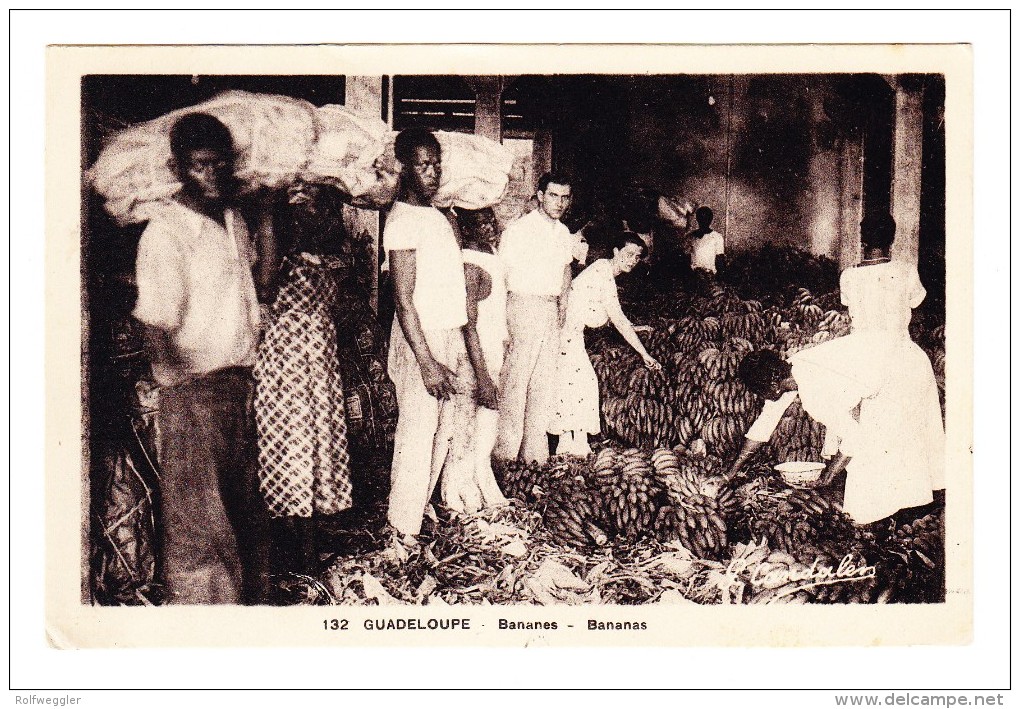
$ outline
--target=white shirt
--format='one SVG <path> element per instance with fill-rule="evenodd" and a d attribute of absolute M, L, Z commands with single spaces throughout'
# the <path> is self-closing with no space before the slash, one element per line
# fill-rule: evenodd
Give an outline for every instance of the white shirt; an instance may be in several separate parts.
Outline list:
<path fill-rule="evenodd" d="M 724 254 L 724 240 L 722 235 L 715 231 L 711 231 L 699 238 L 692 239 L 692 249 L 691 264 L 692 268 L 700 268 L 714 273 L 717 271 L 716 264 L 716 256 Z"/>
<path fill-rule="evenodd" d="M 498 254 L 506 270 L 508 290 L 514 293 L 544 296 L 558 296 L 562 292 L 564 267 L 574 259 L 574 244 L 569 231 L 560 221 L 550 219 L 538 208 L 509 224 L 502 235 Z"/>
<path fill-rule="evenodd" d="M 423 330 L 442 330 L 459 328 L 467 323 L 466 306 L 466 290 L 461 251 L 450 223 L 440 211 L 432 207 L 422 207 L 396 201 L 388 214 L 383 235 L 383 245 L 388 257 L 383 269 L 389 268 L 389 255 L 391 251 L 414 250 L 416 267 L 413 300 Z"/>
<path fill-rule="evenodd" d="M 154 206 L 151 218 L 140 240 L 136 261 L 137 299 L 133 314 L 141 322 L 168 332 L 177 355 L 185 362 L 183 366 L 160 361 L 152 361 L 153 375 L 160 385 L 170 385 L 191 377 L 233 366 L 253 366 L 258 342 L 259 308 L 251 269 L 257 257 L 243 219 L 230 209 L 225 211 L 226 228 L 215 221 L 171 199 Z"/>
<path fill-rule="evenodd" d="M 622 315 L 615 278 L 613 274 L 611 261 L 607 259 L 599 259 L 585 269 L 572 281 L 567 314 L 567 330 L 575 330 L 583 327 L 594 328 L 602 327 L 612 318 L 621 319 Z"/>

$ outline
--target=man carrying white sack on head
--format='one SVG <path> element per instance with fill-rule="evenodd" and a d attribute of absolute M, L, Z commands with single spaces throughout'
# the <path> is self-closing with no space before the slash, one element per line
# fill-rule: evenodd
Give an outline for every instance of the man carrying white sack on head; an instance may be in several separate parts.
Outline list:
<path fill-rule="evenodd" d="M 508 290 L 507 312 L 509 335 L 509 348 L 501 376 L 501 386 L 499 430 L 494 455 L 507 461 L 521 457 L 528 462 L 543 462 L 549 457 L 548 426 L 554 412 L 557 391 L 556 371 L 560 332 L 566 316 L 567 298 L 571 280 L 570 264 L 573 259 L 573 242 L 568 229 L 560 220 L 571 202 L 571 180 L 563 176 L 547 173 L 539 179 L 537 192 L 538 208 L 510 224 L 503 233 L 499 254 L 506 273 Z"/>
<path fill-rule="evenodd" d="M 440 433 L 440 421 L 449 419 L 456 382 L 457 364 L 465 350 L 462 328 L 467 322 L 465 277 L 460 247 L 450 222 L 432 203 L 441 181 L 441 148 L 433 133 L 420 129 L 408 129 L 396 136 L 395 153 L 402 166 L 399 193 L 385 223 L 383 243 L 393 284 L 396 313 L 390 339 L 388 372 L 395 385 L 399 412 L 395 434 L 388 513 L 388 521 L 401 545 L 413 546 L 450 445 L 448 433 Z"/>

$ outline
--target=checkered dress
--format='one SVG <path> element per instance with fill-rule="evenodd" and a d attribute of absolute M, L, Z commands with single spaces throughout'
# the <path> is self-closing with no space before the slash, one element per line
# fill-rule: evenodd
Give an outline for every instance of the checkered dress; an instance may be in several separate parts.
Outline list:
<path fill-rule="evenodd" d="M 258 434 L 260 487 L 272 515 L 309 517 L 313 514 L 335 514 L 352 506 L 349 456 L 343 392 L 337 355 L 336 330 L 331 314 L 337 297 L 336 259 L 322 256 L 320 264 L 305 254 L 288 258 L 284 265 L 285 280 L 273 305 L 254 370 L 256 384 L 255 413 Z"/>

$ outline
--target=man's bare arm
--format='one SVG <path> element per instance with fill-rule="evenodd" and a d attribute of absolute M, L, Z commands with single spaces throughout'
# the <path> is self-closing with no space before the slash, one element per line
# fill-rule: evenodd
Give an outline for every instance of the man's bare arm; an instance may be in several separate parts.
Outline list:
<path fill-rule="evenodd" d="M 438 399 L 448 399 L 454 392 L 455 378 L 453 372 L 435 359 L 429 349 L 413 299 L 416 279 L 416 252 L 412 250 L 393 250 L 389 254 L 397 317 L 404 336 L 416 358 L 428 393 Z"/>

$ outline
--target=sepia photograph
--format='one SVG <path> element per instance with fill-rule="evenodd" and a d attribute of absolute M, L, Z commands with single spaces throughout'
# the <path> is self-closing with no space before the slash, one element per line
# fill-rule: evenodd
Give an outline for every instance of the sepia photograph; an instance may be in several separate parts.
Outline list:
<path fill-rule="evenodd" d="M 967 575 L 970 562 L 968 441 L 970 371 L 953 364 L 954 348 L 968 348 L 971 326 L 953 300 L 971 286 L 952 269 L 969 258 L 970 234 L 946 228 L 970 176 L 946 167 L 968 145 L 969 54 L 953 47 L 901 56 L 878 47 L 846 51 L 837 62 L 800 62 L 795 49 L 746 52 L 728 67 L 657 61 L 572 72 L 539 54 L 465 73 L 403 61 L 344 64 L 344 48 L 315 74 L 276 58 L 303 53 L 295 46 L 269 55 L 250 73 L 167 49 L 142 72 L 145 49 L 52 48 L 79 91 L 80 422 L 81 469 L 66 482 L 80 484 L 80 534 L 61 541 L 79 553 L 78 603 L 97 612 L 114 607 L 339 607 L 315 621 L 321 631 L 410 631 L 515 643 L 572 633 L 570 642 L 661 642 L 670 621 L 755 605 L 756 618 L 790 618 L 790 606 L 903 607 L 904 618 L 946 618 L 930 642 L 960 642 L 969 634 Z"/>

